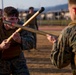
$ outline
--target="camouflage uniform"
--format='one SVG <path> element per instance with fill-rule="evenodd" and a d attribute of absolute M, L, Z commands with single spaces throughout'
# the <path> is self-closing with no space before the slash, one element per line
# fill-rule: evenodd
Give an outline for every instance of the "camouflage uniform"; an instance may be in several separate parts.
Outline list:
<path fill-rule="evenodd" d="M 26 60 L 23 54 L 22 50 L 30 49 L 33 48 L 34 38 L 31 33 L 23 30 L 20 32 L 20 34 L 22 42 L 22 44 L 19 44 L 12 39 L 11 38 L 12 45 L 9 47 L 12 47 L 3 51 L 0 51 L 0 75 L 10 75 L 12 72 L 12 75 L 30 75 L 28 69 L 26 65 Z M 3 27 L 5 26 L 3 25 L 1 26 L 0 27 L 0 42 L 1 44 L 2 40 L 7 39 L 16 29 L 15 30 L 11 29 L 13 30 L 7 30 Z M 17 50 L 16 48 L 18 45 L 19 49 Z M 12 49 L 13 47 L 13 51 Z"/>
<path fill-rule="evenodd" d="M 76 71 L 76 68 L 74 60 L 76 49 L 76 24 L 72 23 L 73 24 L 69 25 L 63 30 L 58 38 L 58 40 L 54 43 L 51 53 L 51 60 L 52 64 L 58 67 L 58 68 L 62 68 L 67 66 L 67 65 L 71 64 L 72 72 L 73 70 L 73 75 L 75 75 L 76 75 L 75 71 Z M 74 73 L 75 73 L 75 74 L 74 74 Z"/>
<path fill-rule="evenodd" d="M 28 27 L 38 30 L 37 19 L 38 18 L 34 18 L 29 24 Z M 36 49 L 37 38 L 36 33 L 32 33 L 34 37 L 35 42 L 34 47 Z M 26 16 L 26 20 L 27 20 L 35 14 L 29 14 Z"/>
<path fill-rule="evenodd" d="M 0 59 L 0 75 L 12 75 L 10 74 L 15 75 L 30 75 L 29 72 L 28 67 L 27 69 L 26 61 L 25 56 L 24 58 L 22 51 L 21 54 L 17 57 L 15 57 L 11 59 L 6 60 L 2 59 Z"/>

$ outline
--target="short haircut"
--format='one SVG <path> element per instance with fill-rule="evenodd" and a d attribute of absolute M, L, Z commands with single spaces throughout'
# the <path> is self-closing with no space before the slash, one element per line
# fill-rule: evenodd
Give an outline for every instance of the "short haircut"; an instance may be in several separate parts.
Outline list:
<path fill-rule="evenodd" d="M 15 15 L 17 18 L 19 15 L 19 13 L 17 9 L 11 6 L 7 7 L 5 7 L 4 10 L 4 15 L 6 16 L 10 16 L 13 15 L 11 16 Z"/>
<path fill-rule="evenodd" d="M 34 7 L 29 7 L 29 11 L 31 9 L 34 9 Z"/>
<path fill-rule="evenodd" d="M 68 0 L 68 2 L 70 5 L 75 4 L 76 6 L 76 0 Z"/>

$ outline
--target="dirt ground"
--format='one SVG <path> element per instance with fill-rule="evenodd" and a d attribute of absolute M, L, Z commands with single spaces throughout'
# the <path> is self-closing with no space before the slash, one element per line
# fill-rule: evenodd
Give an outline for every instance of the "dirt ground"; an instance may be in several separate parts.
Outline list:
<path fill-rule="evenodd" d="M 41 35 L 37 34 L 37 50 L 33 50 L 33 49 L 29 51 L 31 52 L 27 51 L 24 51 L 24 54 L 26 59 L 27 65 L 29 69 L 30 73 L 30 75 L 72 75 L 70 67 L 70 65 L 62 69 L 59 69 L 55 67 L 55 66 L 51 64 L 50 59 L 50 53 L 52 46 L 52 45 L 46 38 L 46 36 Z M 45 31 L 56 35 L 59 35 L 60 31 L 65 27 L 63 26 L 46 26 L 44 27 L 39 27 L 39 30 Z"/>

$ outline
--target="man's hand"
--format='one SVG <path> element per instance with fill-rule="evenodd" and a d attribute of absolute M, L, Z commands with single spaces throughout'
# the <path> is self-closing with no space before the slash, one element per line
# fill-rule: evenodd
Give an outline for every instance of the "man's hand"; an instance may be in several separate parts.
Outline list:
<path fill-rule="evenodd" d="M 52 43 L 56 42 L 56 38 L 55 37 L 48 34 L 46 35 L 48 40 L 50 40 L 48 41 Z"/>
<path fill-rule="evenodd" d="M 10 47 L 10 43 L 12 42 L 7 42 L 7 39 L 3 40 L 3 41 L 0 45 L 0 50 L 8 49 Z"/>
<path fill-rule="evenodd" d="M 12 37 L 14 41 L 19 42 L 17 43 L 21 43 L 21 38 L 19 33 L 15 32 L 14 34 L 13 32 L 13 37 Z"/>

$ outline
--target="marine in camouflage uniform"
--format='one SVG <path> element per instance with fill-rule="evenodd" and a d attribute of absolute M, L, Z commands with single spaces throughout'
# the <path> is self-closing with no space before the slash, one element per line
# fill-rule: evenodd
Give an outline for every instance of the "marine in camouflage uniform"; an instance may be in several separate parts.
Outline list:
<path fill-rule="evenodd" d="M 66 28 L 62 30 L 61 34 L 59 36 L 57 40 L 54 36 L 52 36 L 47 34 L 47 39 L 53 44 L 53 48 L 51 52 L 51 60 L 52 64 L 53 64 L 59 68 L 62 68 L 68 66 L 70 64 L 71 64 L 71 68 L 73 73 L 73 75 L 76 75 L 76 0 L 68 0 L 68 6 L 70 17 L 70 18 L 72 21 Z"/>
<path fill-rule="evenodd" d="M 37 18 L 35 18 L 29 23 L 28 27 L 38 30 Z M 34 8 L 33 7 L 29 7 L 29 12 L 26 17 L 26 21 L 27 20 L 33 16 L 34 14 Z M 34 37 L 35 42 L 34 47 L 35 50 L 36 48 L 37 42 L 37 38 L 36 33 L 33 33 L 32 31 L 32 33 Z"/>
<path fill-rule="evenodd" d="M 12 40 L 12 43 L 9 49 L 4 50 L 3 53 L 1 50 L 0 53 L 0 68 L 1 66 L 0 71 L 0 75 L 2 74 L 6 74 L 9 75 L 11 73 L 14 75 L 29 75 L 29 73 L 28 69 L 26 65 L 26 60 L 23 54 L 22 50 L 27 50 L 33 48 L 34 38 L 30 32 L 25 31 L 21 31 L 20 33 L 22 40 L 22 44 L 19 44 Z M 2 40 L 7 38 L 17 29 L 13 30 L 5 30 L 4 26 L 2 24 L 2 27 L 0 27 L 0 42 L 1 44 Z"/>
<path fill-rule="evenodd" d="M 51 52 L 51 60 L 52 64 L 58 67 L 58 68 L 62 68 L 68 66 L 70 64 L 71 64 L 72 72 L 73 70 L 73 75 L 76 75 L 76 67 L 74 57 L 75 57 L 76 47 L 76 23 L 72 23 L 68 25 L 61 33 L 57 41 L 54 43 L 53 48 Z"/>
<path fill-rule="evenodd" d="M 2 51 L 0 46 L 0 75 L 8 75 L 12 74 L 13 75 L 30 75 L 29 72 L 29 71 L 26 64 L 26 59 L 25 58 L 22 50 L 27 50 L 33 48 L 34 38 L 32 34 L 33 33 L 31 33 L 27 31 L 22 30 L 20 33 L 21 39 L 21 43 L 19 43 L 15 41 L 12 39 L 11 40 L 11 44 L 9 48 L 7 49 L 3 49 Z M 3 23 L 1 26 L 0 24 L 0 45 L 4 39 L 6 39 L 12 35 L 17 29 L 18 28 L 12 29 L 8 29 L 10 30 L 5 29 L 5 27 Z M 14 11 L 17 12 L 17 10 L 15 8 L 11 7 L 7 7 L 5 8 L 9 8 L 10 12 Z M 23 23 L 19 22 L 17 23 L 21 24 Z"/>

